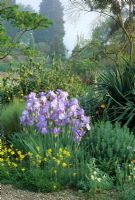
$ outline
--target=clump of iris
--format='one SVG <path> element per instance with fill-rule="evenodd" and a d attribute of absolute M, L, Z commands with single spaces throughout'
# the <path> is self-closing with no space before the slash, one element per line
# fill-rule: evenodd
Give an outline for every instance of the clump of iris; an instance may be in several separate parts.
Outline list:
<path fill-rule="evenodd" d="M 89 117 L 85 116 L 84 111 L 79 105 L 79 104 L 78 100 L 74 98 L 69 100 L 68 99 L 68 93 L 59 89 L 56 92 L 52 91 L 48 91 L 47 93 L 41 92 L 38 94 L 31 92 L 26 98 L 26 108 L 23 112 L 21 118 L 20 116 L 20 121 L 23 126 L 35 126 L 38 131 L 43 134 L 53 133 L 54 134 L 60 134 L 62 131 L 62 127 L 64 126 L 68 126 L 73 134 L 73 140 L 77 142 L 79 142 L 86 132 L 86 130 L 90 130 L 90 128 L 89 121 L 90 121 Z"/>

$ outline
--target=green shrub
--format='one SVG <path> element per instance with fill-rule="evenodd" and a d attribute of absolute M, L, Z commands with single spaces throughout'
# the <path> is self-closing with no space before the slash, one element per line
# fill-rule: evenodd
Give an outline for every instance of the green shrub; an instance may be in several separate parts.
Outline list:
<path fill-rule="evenodd" d="M 109 175 L 108 174 L 103 172 L 99 169 L 97 167 L 95 164 L 95 159 L 92 159 L 88 162 L 90 163 L 87 163 L 85 171 L 85 177 L 84 175 L 83 180 L 79 180 L 78 184 L 77 182 L 77 187 L 80 189 L 91 192 L 95 192 L 94 193 L 97 191 L 108 190 L 112 188 L 113 186 L 113 179 L 109 177 Z"/>
<path fill-rule="evenodd" d="M 83 95 L 87 89 L 87 88 L 81 81 L 78 75 L 73 74 L 69 66 L 65 67 L 64 65 L 62 66 L 55 66 L 47 70 L 46 72 L 44 89 L 47 90 L 51 90 L 56 91 L 54 90 L 60 89 L 68 92 L 70 97 L 74 97 Z"/>
<path fill-rule="evenodd" d="M 36 61 L 32 59 L 29 59 L 28 61 L 24 63 L 19 65 L 18 67 L 14 68 L 3 78 L 1 82 L 2 82 L 0 90 L 0 101 L 1 103 L 5 103 L 9 102 L 15 98 L 21 98 L 25 96 L 23 95 L 27 95 L 31 92 L 35 92 L 37 93 L 41 91 L 44 91 L 61 89 L 68 92 L 71 97 L 81 96 L 79 95 L 85 94 L 85 90 L 88 88 L 81 82 L 79 76 L 73 74 L 71 71 L 69 66 L 65 66 L 64 63 L 56 63 L 50 67 L 46 67 L 46 65 L 44 61 L 43 60 L 39 62 Z"/>
<path fill-rule="evenodd" d="M 16 186 L 22 189 L 27 189 L 31 190 L 35 192 L 52 192 L 60 189 L 62 186 L 56 181 L 51 180 L 48 174 L 48 171 L 44 169 L 45 170 L 38 168 L 31 168 L 31 169 L 27 171 L 23 174 L 19 174 L 22 176 L 20 177 L 15 175 L 18 182 L 16 184 L 14 183 Z"/>
<path fill-rule="evenodd" d="M 68 129 L 64 128 L 62 133 L 56 136 L 56 135 L 49 133 L 51 134 L 42 135 L 31 129 L 23 131 L 22 133 L 17 133 L 13 135 L 10 139 L 11 139 L 11 143 L 15 149 L 19 149 L 25 153 L 26 155 L 30 155 L 30 157 L 27 161 L 29 167 L 28 168 L 32 170 L 34 169 L 32 168 L 38 168 L 42 170 L 47 172 L 49 179 L 61 185 L 66 186 L 72 186 L 76 187 L 77 180 L 78 180 L 84 176 L 84 172 L 86 167 L 86 162 L 84 159 L 84 155 L 85 153 L 82 147 L 82 150 L 77 142 L 76 144 L 72 139 L 72 136 L 68 133 Z"/>
<path fill-rule="evenodd" d="M 11 134 L 13 133 L 21 130 L 21 126 L 19 121 L 19 117 L 20 117 L 23 110 L 24 110 L 24 106 L 25 106 L 23 102 L 21 102 L 18 100 L 14 100 L 13 102 L 8 105 L 4 106 L 3 107 L 0 114 L 0 130 L 3 131 L 5 136 L 9 135 L 7 134 Z"/>
<path fill-rule="evenodd" d="M 102 170 L 112 174 L 114 173 L 117 165 L 120 164 L 130 161 L 133 159 L 133 152 L 128 148 L 129 146 L 134 147 L 135 147 L 135 140 L 133 134 L 128 131 L 130 130 L 126 127 L 121 128 L 119 124 L 117 123 L 113 126 L 110 122 L 106 121 L 108 122 L 102 122 L 96 123 L 92 130 L 91 131 L 84 140 L 84 144 L 83 144 L 88 155 L 87 158 L 94 157 Z"/>
<path fill-rule="evenodd" d="M 8 73 L 3 79 L 2 85 L 2 89 L 0 93 L 0 98 L 2 103 L 10 102 L 12 100 L 17 97 L 17 98 L 21 98 L 25 95 L 30 93 L 32 91 L 36 91 L 34 92 L 40 91 L 42 83 L 44 79 L 44 63 L 43 61 L 37 62 L 32 59 L 29 59 L 27 62 L 19 64 L 16 68 L 12 68 Z"/>

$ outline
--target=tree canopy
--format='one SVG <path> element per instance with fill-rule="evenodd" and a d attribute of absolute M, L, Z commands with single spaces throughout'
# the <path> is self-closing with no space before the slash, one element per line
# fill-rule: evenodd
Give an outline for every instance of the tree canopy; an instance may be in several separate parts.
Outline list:
<path fill-rule="evenodd" d="M 131 62 L 133 61 L 134 47 L 135 26 L 135 18 L 134 20 L 135 14 L 135 1 L 133 0 L 101 0 L 70 0 L 75 7 L 80 8 L 87 11 L 88 12 L 94 11 L 109 17 L 113 20 L 113 27 L 114 33 L 116 30 L 120 30 L 122 32 L 123 40 L 123 49 L 127 49 L 126 50 L 129 55 L 129 59 Z"/>
<path fill-rule="evenodd" d="M 27 11 L 21 11 L 17 5 L 13 5 L 15 2 L 4 0 L 2 1 L 0 1 L 0 59 L 2 59 L 8 56 L 15 47 L 17 47 L 18 43 L 20 39 L 26 32 L 40 28 L 48 28 L 48 26 L 52 23 L 48 19 L 40 15 L 41 14 L 34 13 Z M 17 31 L 14 35 L 13 37 L 8 36 L 5 29 L 4 24 L 5 20 L 6 21 L 11 23 L 13 27 L 17 27 Z"/>

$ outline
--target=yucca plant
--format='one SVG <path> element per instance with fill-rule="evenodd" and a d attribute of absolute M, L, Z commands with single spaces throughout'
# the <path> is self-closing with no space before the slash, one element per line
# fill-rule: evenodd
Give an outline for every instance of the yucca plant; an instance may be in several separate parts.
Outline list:
<path fill-rule="evenodd" d="M 106 73 L 101 74 L 101 81 L 99 86 L 100 92 L 101 90 L 103 94 L 104 92 L 104 101 L 106 104 L 106 109 L 107 117 L 112 121 L 116 121 L 121 122 L 122 125 L 127 124 L 130 128 L 135 129 L 134 123 L 135 117 L 135 67 L 133 66 L 129 66 L 128 64 L 122 68 L 118 67 L 117 67 Z"/>

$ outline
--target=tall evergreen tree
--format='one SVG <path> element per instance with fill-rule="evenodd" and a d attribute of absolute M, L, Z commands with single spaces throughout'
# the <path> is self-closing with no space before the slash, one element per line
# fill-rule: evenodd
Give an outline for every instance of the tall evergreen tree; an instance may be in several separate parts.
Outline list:
<path fill-rule="evenodd" d="M 13 26 L 9 21 L 5 21 L 4 24 L 6 31 L 8 36 L 13 37 L 14 37 L 15 33 L 17 32 L 17 28 L 13 27 Z M 16 5 L 16 0 L 9 0 L 9 4 L 13 6 Z"/>
<path fill-rule="evenodd" d="M 57 58 L 66 56 L 65 55 L 65 47 L 63 43 L 63 39 L 65 32 L 64 32 L 63 9 L 61 2 L 58 0 L 42 0 L 41 4 L 40 5 L 40 14 L 46 17 L 47 17 L 51 20 L 53 24 L 50 26 L 48 30 L 44 30 L 36 31 L 34 35 L 35 39 L 35 42 L 38 43 L 45 42 L 48 47 L 48 55 L 53 56 L 51 55 L 55 54 Z"/>

